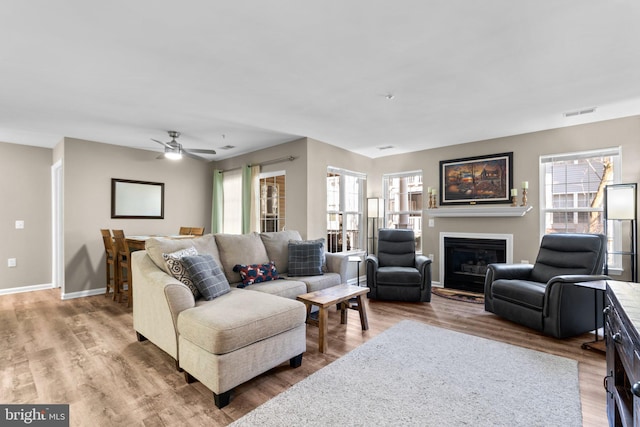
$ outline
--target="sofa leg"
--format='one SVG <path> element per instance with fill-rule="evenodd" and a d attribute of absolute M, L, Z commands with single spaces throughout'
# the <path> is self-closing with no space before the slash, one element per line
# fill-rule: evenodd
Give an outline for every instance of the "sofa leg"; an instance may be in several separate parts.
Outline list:
<path fill-rule="evenodd" d="M 184 373 L 185 381 L 189 384 L 190 384 L 197 381 L 197 379 L 187 372 L 185 370 Z"/>
<path fill-rule="evenodd" d="M 213 393 L 215 405 L 220 409 L 228 405 L 230 401 L 231 394 L 231 390 L 229 390 L 225 392 L 220 394 Z"/>
<path fill-rule="evenodd" d="M 302 353 L 290 359 L 290 365 L 292 368 L 296 368 L 301 367 L 303 354 Z"/>
<path fill-rule="evenodd" d="M 142 342 L 147 340 L 147 338 L 138 332 L 136 330 L 136 337 L 138 342 Z"/>

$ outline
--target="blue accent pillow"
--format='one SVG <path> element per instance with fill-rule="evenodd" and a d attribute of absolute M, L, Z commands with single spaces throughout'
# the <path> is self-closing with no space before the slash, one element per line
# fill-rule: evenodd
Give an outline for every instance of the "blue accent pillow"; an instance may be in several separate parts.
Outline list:
<path fill-rule="evenodd" d="M 238 264 L 234 266 L 233 271 L 235 272 L 239 272 L 242 279 L 242 284 L 237 285 L 238 288 L 243 288 L 249 285 L 279 279 L 279 275 L 274 262 L 270 261 L 269 263 L 262 264 L 242 265 Z"/>
<path fill-rule="evenodd" d="M 183 257 L 182 260 L 194 284 L 205 300 L 211 300 L 230 291 L 230 286 L 222 270 L 211 255 L 205 254 L 206 255 L 188 256 Z"/>
<path fill-rule="evenodd" d="M 324 239 L 309 241 L 290 241 L 288 245 L 288 261 L 289 265 L 288 276 L 310 276 L 323 274 L 324 252 Z"/>

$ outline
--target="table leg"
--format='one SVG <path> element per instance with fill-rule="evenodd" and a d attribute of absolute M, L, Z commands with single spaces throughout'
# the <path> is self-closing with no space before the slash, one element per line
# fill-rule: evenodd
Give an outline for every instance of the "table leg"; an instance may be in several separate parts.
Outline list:
<path fill-rule="evenodd" d="M 319 350 L 321 353 L 325 353 L 327 348 L 328 332 L 328 308 L 323 308 L 321 307 L 319 311 Z"/>
<path fill-rule="evenodd" d="M 367 317 L 366 310 L 362 296 L 363 295 L 358 295 L 357 298 L 358 310 L 360 317 L 361 324 L 362 330 L 368 330 L 368 321 Z"/>
<path fill-rule="evenodd" d="M 349 305 L 348 301 L 344 301 L 340 303 L 341 319 L 341 324 L 345 324 L 347 323 L 348 307 L 349 309 L 348 303 Z"/>

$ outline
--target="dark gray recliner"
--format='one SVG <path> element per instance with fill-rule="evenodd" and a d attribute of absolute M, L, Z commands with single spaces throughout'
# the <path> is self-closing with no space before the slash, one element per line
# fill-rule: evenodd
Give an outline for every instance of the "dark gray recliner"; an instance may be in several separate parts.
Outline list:
<path fill-rule="evenodd" d="M 565 338 L 594 330 L 596 323 L 600 328 L 603 324 L 602 309 L 603 293 L 574 283 L 611 279 L 602 274 L 603 270 L 606 245 L 606 236 L 598 234 L 548 234 L 543 237 L 535 264 L 489 264 L 485 280 L 485 310 L 557 338 Z"/>
<path fill-rule="evenodd" d="M 367 285 L 370 289 L 368 298 L 384 300 L 423 302 L 430 302 L 431 296 L 431 266 L 432 260 L 425 256 L 415 254 L 415 238 L 413 230 L 405 229 L 379 229 L 378 254 L 366 256 L 366 267 Z"/>

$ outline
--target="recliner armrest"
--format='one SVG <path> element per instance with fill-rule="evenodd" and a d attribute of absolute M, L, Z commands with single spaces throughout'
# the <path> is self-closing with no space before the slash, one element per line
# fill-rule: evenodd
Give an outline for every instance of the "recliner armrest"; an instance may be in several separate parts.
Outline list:
<path fill-rule="evenodd" d="M 415 259 L 415 266 L 418 270 L 422 270 L 425 266 L 431 264 L 432 260 L 426 256 L 424 255 L 417 255 Z"/>
<path fill-rule="evenodd" d="M 372 288 L 376 287 L 377 283 L 376 278 L 376 273 L 380 264 L 376 255 L 370 254 L 365 259 L 366 277 L 367 283 L 367 287 Z"/>
<path fill-rule="evenodd" d="M 507 264 L 498 263 L 494 264 L 489 264 L 487 274 L 491 276 L 491 282 L 500 279 L 515 279 L 528 280 L 533 269 L 533 265 L 529 264 Z"/>
<path fill-rule="evenodd" d="M 570 283 L 587 282 L 605 280 L 612 280 L 612 278 L 606 275 L 561 275 L 552 277 L 547 283 L 547 286 L 551 285 L 558 282 L 565 283 Z"/>

